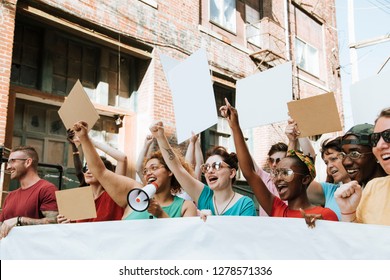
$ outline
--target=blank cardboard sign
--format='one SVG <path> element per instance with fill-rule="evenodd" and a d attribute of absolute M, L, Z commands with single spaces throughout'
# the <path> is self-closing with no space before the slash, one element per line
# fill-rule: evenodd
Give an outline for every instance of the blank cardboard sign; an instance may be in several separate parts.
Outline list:
<path fill-rule="evenodd" d="M 60 215 L 64 215 L 68 219 L 73 220 L 71 221 L 84 219 L 97 218 L 96 209 L 92 191 L 91 187 L 79 187 L 81 188 L 76 188 L 59 191 L 55 191 L 59 213 Z"/>
<path fill-rule="evenodd" d="M 96 110 L 94 106 L 90 100 L 81 83 L 78 79 L 77 81 L 61 107 L 58 112 L 59 115 L 67 130 L 68 129 L 72 129 L 74 124 L 79 121 L 84 121 L 88 123 L 88 127 L 89 131 L 94 125 L 99 118 L 99 115 Z"/>
<path fill-rule="evenodd" d="M 330 92 L 330 93 L 323 94 L 299 100 L 292 101 L 287 103 L 290 117 L 296 121 L 300 132 L 301 132 L 300 137 L 304 137 L 316 135 L 330 132 L 341 131 L 342 128 L 336 103 L 334 93 Z"/>

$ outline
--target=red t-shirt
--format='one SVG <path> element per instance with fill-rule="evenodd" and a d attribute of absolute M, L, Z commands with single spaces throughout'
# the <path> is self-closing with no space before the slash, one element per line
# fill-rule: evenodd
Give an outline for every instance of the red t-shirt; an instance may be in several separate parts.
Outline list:
<path fill-rule="evenodd" d="M 19 188 L 9 193 L 4 201 L 3 210 L 0 215 L 0 221 L 2 222 L 8 219 L 20 216 L 38 219 L 44 218 L 43 211 L 58 211 L 58 209 L 55 194 L 57 190 L 56 186 L 48 181 L 42 179 L 30 187 L 26 189 Z"/>
<path fill-rule="evenodd" d="M 289 209 L 287 205 L 279 198 L 278 197 L 274 197 L 273 205 L 272 209 L 271 216 L 276 217 L 283 217 L 302 218 L 302 214 L 299 210 L 295 210 Z M 308 209 L 304 209 L 304 211 L 308 214 L 321 214 L 324 220 L 337 221 L 338 221 L 338 218 L 336 214 L 332 210 L 328 208 L 324 208 L 320 206 L 318 206 Z"/>
<path fill-rule="evenodd" d="M 116 204 L 112 199 L 107 193 L 105 190 L 96 200 L 95 198 L 95 205 L 97 214 L 96 218 L 80 220 L 76 221 L 77 223 L 82 222 L 91 222 L 106 221 L 121 220 L 124 212 L 124 209 Z"/>

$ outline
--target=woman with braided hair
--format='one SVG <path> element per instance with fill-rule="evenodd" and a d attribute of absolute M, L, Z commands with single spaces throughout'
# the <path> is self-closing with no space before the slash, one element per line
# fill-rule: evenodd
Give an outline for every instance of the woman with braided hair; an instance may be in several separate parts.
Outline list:
<path fill-rule="evenodd" d="M 315 177 L 315 167 L 312 159 L 300 152 L 292 150 L 288 151 L 287 156 L 278 163 L 276 168 L 270 173 L 277 190 L 280 198 L 271 193 L 256 172 L 241 129 L 239 125 L 237 110 L 231 106 L 225 98 L 226 105 L 220 108 L 221 113 L 228 121 L 234 137 L 234 141 L 241 170 L 249 185 L 252 189 L 259 203 L 269 216 L 280 217 L 291 217 L 300 218 L 304 217 L 309 226 L 313 227 L 316 219 L 320 219 L 338 221 L 337 215 L 332 210 L 318 206 L 312 205 L 309 200 L 306 191 L 308 186 Z M 288 201 L 288 205 L 282 201 L 284 200 Z"/>

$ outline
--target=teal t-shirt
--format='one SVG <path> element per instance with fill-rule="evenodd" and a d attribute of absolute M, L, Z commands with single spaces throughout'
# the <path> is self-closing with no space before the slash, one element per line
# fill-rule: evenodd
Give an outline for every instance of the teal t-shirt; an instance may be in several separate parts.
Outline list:
<path fill-rule="evenodd" d="M 330 183 L 326 182 L 321 182 L 321 187 L 322 187 L 325 199 L 325 207 L 330 209 L 334 211 L 338 217 L 339 221 L 341 221 L 341 212 L 339 207 L 334 197 L 334 194 L 337 189 L 338 189 L 339 185 L 337 184 Z"/>
<path fill-rule="evenodd" d="M 231 207 L 221 215 L 226 216 L 257 216 L 254 203 L 252 199 L 246 196 L 243 196 Z M 213 192 L 208 185 L 204 185 L 203 190 L 198 200 L 198 209 L 202 210 L 205 209 L 210 209 L 213 215 L 216 215 L 213 202 Z"/>
<path fill-rule="evenodd" d="M 162 208 L 171 218 L 180 217 L 181 217 L 182 207 L 185 200 L 182 198 L 175 196 L 174 195 L 174 199 L 171 204 L 167 206 L 163 206 Z M 140 212 L 135 211 L 133 210 L 128 216 L 124 218 L 124 220 L 145 219 L 155 218 L 157 217 L 152 216 L 147 210 Z"/>

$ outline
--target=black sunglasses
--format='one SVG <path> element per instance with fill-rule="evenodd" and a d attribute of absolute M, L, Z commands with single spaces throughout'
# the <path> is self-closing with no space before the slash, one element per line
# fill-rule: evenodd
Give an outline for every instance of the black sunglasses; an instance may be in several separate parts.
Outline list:
<path fill-rule="evenodd" d="M 381 132 L 373 133 L 370 136 L 371 143 L 372 147 L 376 147 L 381 137 L 383 138 L 383 139 L 386 143 L 390 143 L 390 129 L 388 129 Z"/>

